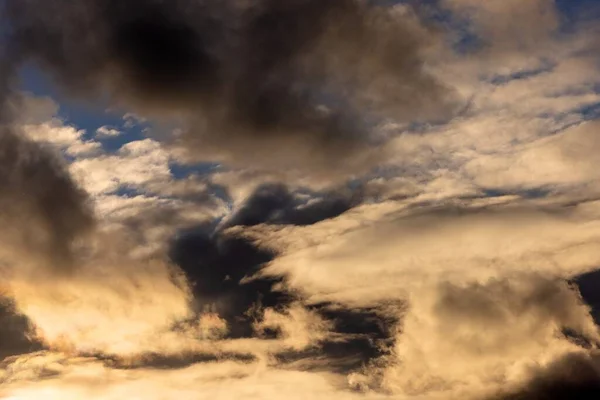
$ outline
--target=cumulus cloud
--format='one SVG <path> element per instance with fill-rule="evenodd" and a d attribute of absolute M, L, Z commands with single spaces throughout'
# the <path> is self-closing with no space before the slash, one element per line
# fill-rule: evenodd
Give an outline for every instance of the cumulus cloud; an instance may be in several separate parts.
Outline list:
<path fill-rule="evenodd" d="M 578 347 L 563 336 L 562 330 L 570 329 L 594 341 L 598 340 L 597 328 L 589 316 L 589 310 L 581 301 L 576 292 L 567 287 L 565 283 L 538 276 L 517 276 L 482 283 L 457 285 L 444 283 L 440 286 L 414 293 L 410 297 L 410 308 L 402 324 L 402 332 L 397 339 L 388 370 L 383 373 L 382 384 L 395 392 L 414 394 L 441 391 L 460 391 L 461 386 L 474 391 L 497 390 L 498 386 L 509 387 L 526 381 L 527 369 L 555 360 L 570 351 L 577 351 Z"/>
<path fill-rule="evenodd" d="M 169 165 L 169 155 L 157 142 L 151 139 L 145 139 L 126 143 L 120 148 L 117 154 L 107 154 L 96 157 L 77 160 L 70 165 L 71 172 L 88 192 L 95 194 L 111 193 L 122 187 L 142 187 L 146 184 L 157 181 L 169 181 L 171 177 Z"/>
<path fill-rule="evenodd" d="M 12 117 L 14 126 L 18 126 L 21 133 L 32 140 L 65 152 L 70 156 L 77 157 L 87 156 L 99 153 L 102 149 L 100 143 L 93 140 L 85 139 L 85 131 L 65 123 L 59 116 L 59 105 L 52 98 L 37 96 L 27 93 L 18 92 L 11 94 L 7 100 L 8 104 L 12 104 L 16 108 Z"/>
<path fill-rule="evenodd" d="M 121 131 L 115 128 L 108 126 L 102 126 L 96 130 L 96 137 L 99 138 L 117 137 L 117 136 L 121 135 Z"/>

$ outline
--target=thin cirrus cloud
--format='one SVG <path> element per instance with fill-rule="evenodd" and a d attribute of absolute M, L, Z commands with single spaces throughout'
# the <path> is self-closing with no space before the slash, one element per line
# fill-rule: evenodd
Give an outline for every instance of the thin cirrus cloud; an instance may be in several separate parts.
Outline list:
<path fill-rule="evenodd" d="M 91 0 L 75 4 L 67 1 L 7 0 L 2 18 L 11 19 L 3 38 L 0 91 L 1 264 L 4 280 L 0 289 L 0 397 L 11 399 L 231 398 L 400 399 L 589 399 L 600 395 L 598 305 L 594 291 L 600 257 L 599 190 L 597 173 L 599 81 L 597 27 L 551 0 L 497 1 L 446 0 L 426 3 L 292 0 L 287 2 L 133 1 Z M 113 121 L 80 130 L 51 98 L 19 90 L 19 68 L 35 63 L 66 96 L 93 106 L 97 99 L 124 117 L 117 131 Z M 141 123 L 144 137 L 128 133 Z"/>

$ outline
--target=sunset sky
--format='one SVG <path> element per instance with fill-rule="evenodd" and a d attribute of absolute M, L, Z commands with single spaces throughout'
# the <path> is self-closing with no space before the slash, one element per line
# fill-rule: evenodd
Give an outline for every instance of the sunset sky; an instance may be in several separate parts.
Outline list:
<path fill-rule="evenodd" d="M 527 400 L 600 399 L 600 129 L 600 0 L 0 0 L 0 400 L 237 400 L 272 399 L 359 400 Z"/>

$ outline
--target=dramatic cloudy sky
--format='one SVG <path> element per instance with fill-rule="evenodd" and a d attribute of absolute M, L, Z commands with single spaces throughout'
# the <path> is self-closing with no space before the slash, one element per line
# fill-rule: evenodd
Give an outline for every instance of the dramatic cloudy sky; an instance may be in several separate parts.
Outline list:
<path fill-rule="evenodd" d="M 600 399 L 600 152 L 600 1 L 589 0 L 0 0 L 0 398 L 14 400 L 326 399 L 503 400 Z"/>

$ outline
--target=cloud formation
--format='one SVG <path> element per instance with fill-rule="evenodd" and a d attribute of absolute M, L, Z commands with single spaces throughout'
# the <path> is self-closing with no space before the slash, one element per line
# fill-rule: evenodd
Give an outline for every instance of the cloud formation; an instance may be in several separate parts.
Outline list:
<path fill-rule="evenodd" d="M 3 32 L 4 75 L 2 104 L 6 174 L 3 193 L 0 266 L 5 275 L 0 324 L 0 397 L 12 399 L 257 398 L 488 400 L 598 398 L 598 281 L 600 214 L 596 161 L 600 78 L 595 24 L 567 24 L 565 4 L 548 0 L 514 1 L 443 0 L 430 2 L 315 1 L 107 0 L 7 0 L 4 4 L 10 24 Z M 68 97 L 109 107 L 110 119 L 74 125 L 53 100 L 17 91 L 19 67 L 34 64 Z M 456 114 L 457 98 L 470 99 Z"/>
<path fill-rule="evenodd" d="M 53 153 L 13 132 L 9 127 L 0 128 L 0 179 L 3 189 L 0 199 L 2 206 L 1 218 L 3 227 L 0 234 L 6 246 L 3 250 L 4 256 L 13 262 L 18 262 L 19 253 L 26 252 L 38 254 L 40 267 L 53 267 L 59 270 L 69 270 L 72 266 L 72 251 L 76 240 L 93 226 L 93 217 L 87 200 L 87 196 L 73 181 L 58 158 Z"/>
<path fill-rule="evenodd" d="M 4 16 L 8 19 L 6 57 L 14 63 L 32 61 L 38 64 L 69 93 L 90 100 L 97 96 L 108 96 L 113 105 L 133 108 L 151 116 L 172 117 L 183 121 L 184 129 L 178 137 L 193 155 L 223 159 L 233 163 L 302 167 L 326 164 L 328 168 L 351 167 L 369 156 L 361 153 L 373 145 L 363 118 L 391 117 L 407 121 L 437 118 L 453 108 L 451 91 L 425 69 L 424 51 L 435 36 L 405 4 L 392 9 L 351 0 L 328 3 L 311 0 L 284 2 L 266 0 L 251 4 L 233 1 L 221 2 L 181 0 L 168 2 L 158 0 L 123 3 L 111 0 L 88 0 L 76 6 L 60 0 L 46 1 L 6 1 Z"/>

